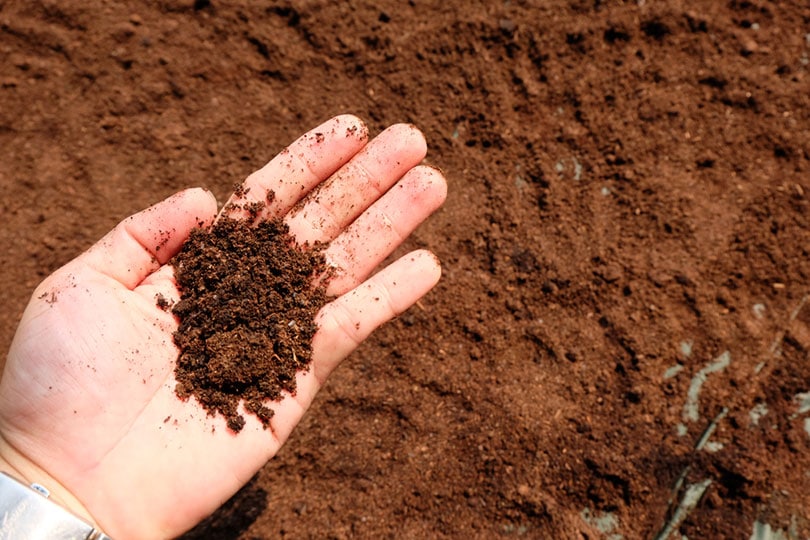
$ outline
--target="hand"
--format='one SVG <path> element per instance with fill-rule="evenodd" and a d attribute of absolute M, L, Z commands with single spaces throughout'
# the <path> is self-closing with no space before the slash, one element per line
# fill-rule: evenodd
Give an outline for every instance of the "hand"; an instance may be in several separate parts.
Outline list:
<path fill-rule="evenodd" d="M 247 200 L 265 201 L 269 189 L 276 193 L 272 204 L 264 210 L 263 218 L 284 217 L 297 241 L 326 241 L 326 257 L 340 270 L 327 291 L 338 297 L 318 313 L 311 368 L 297 375 L 297 392 L 269 405 L 275 412 L 268 430 L 252 415 L 238 436 L 227 429 L 223 417 L 209 417 L 193 398 L 183 402 L 175 396 L 174 366 L 178 353 L 171 336 L 178 323 L 172 314 L 157 307 L 157 294 L 174 301 L 180 298 L 169 261 L 195 226 L 214 222 L 217 204 L 211 194 L 198 188 L 183 191 L 123 221 L 95 245 L 46 279 L 35 291 L 12 342 L 0 387 L 0 464 L 23 481 L 40 483 L 51 489 L 52 497 L 94 523 L 114 538 L 173 537 L 189 529 L 224 502 L 279 450 L 332 370 L 377 327 L 408 308 L 437 283 L 441 268 L 433 255 L 423 250 L 409 253 L 369 278 L 373 271 L 446 197 L 446 183 L 437 169 L 419 165 L 426 152 L 423 136 L 413 125 L 393 125 L 369 143 L 364 124 L 350 115 L 334 118 L 306 134 L 245 180 Z M 320 184 L 317 198 L 305 196 Z"/>

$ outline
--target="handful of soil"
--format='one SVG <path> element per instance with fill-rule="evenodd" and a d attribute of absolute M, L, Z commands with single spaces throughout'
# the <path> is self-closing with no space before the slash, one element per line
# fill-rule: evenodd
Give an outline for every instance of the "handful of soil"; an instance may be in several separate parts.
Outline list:
<path fill-rule="evenodd" d="M 182 299 L 171 309 L 181 322 L 173 338 L 180 351 L 175 371 L 177 396 L 184 400 L 193 395 L 210 415 L 222 414 L 232 432 L 238 432 L 245 426 L 245 419 L 237 410 L 239 401 L 267 427 L 274 412 L 263 404 L 281 397 L 283 391 L 295 393 L 295 372 L 307 368 L 311 358 L 311 340 L 317 328 L 313 318 L 329 299 L 325 292 L 330 275 L 320 245 L 298 247 L 281 220 L 264 221 L 254 227 L 250 221 L 222 217 L 209 229 L 195 229 L 172 262 Z"/>

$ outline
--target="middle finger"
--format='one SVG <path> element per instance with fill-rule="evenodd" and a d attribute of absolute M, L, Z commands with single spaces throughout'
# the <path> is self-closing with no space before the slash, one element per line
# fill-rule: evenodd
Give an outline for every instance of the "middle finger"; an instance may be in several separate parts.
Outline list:
<path fill-rule="evenodd" d="M 288 214 L 285 220 L 298 244 L 330 241 L 386 191 L 409 170 L 421 162 L 426 153 L 426 144 L 423 135 L 415 126 L 408 124 L 397 124 L 388 128 L 375 138 L 353 158 L 319 186 Z"/>

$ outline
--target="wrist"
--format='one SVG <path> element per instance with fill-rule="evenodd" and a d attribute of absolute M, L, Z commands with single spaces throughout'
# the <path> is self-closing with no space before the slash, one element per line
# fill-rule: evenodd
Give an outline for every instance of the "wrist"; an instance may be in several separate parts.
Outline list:
<path fill-rule="evenodd" d="M 79 500 L 65 487 L 47 472 L 20 453 L 0 435 L 0 472 L 4 472 L 9 476 L 27 486 L 38 485 L 45 489 L 48 494 L 48 499 L 62 507 L 94 527 L 98 529 L 98 524 L 91 514 Z"/>

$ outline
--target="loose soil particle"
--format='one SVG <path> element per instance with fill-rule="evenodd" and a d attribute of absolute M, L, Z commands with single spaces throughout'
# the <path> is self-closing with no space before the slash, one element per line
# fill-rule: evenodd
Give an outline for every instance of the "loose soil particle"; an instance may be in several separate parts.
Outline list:
<path fill-rule="evenodd" d="M 212 415 L 223 414 L 229 429 L 237 433 L 245 426 L 245 419 L 238 411 L 239 401 L 244 401 L 245 410 L 253 414 L 267 427 L 274 413 L 265 402 L 279 399 L 284 391 L 295 393 L 295 372 L 307 368 L 311 359 L 311 340 L 317 329 L 314 317 L 327 300 L 325 290 L 328 274 L 320 245 L 310 249 L 297 246 L 285 225 L 279 220 L 261 222 L 254 227 L 247 221 L 223 217 L 211 229 L 196 229 L 172 262 L 182 299 L 171 310 L 181 321 L 173 339 L 181 351 L 174 371 L 177 381 L 176 393 L 183 400 L 192 396 Z"/>

